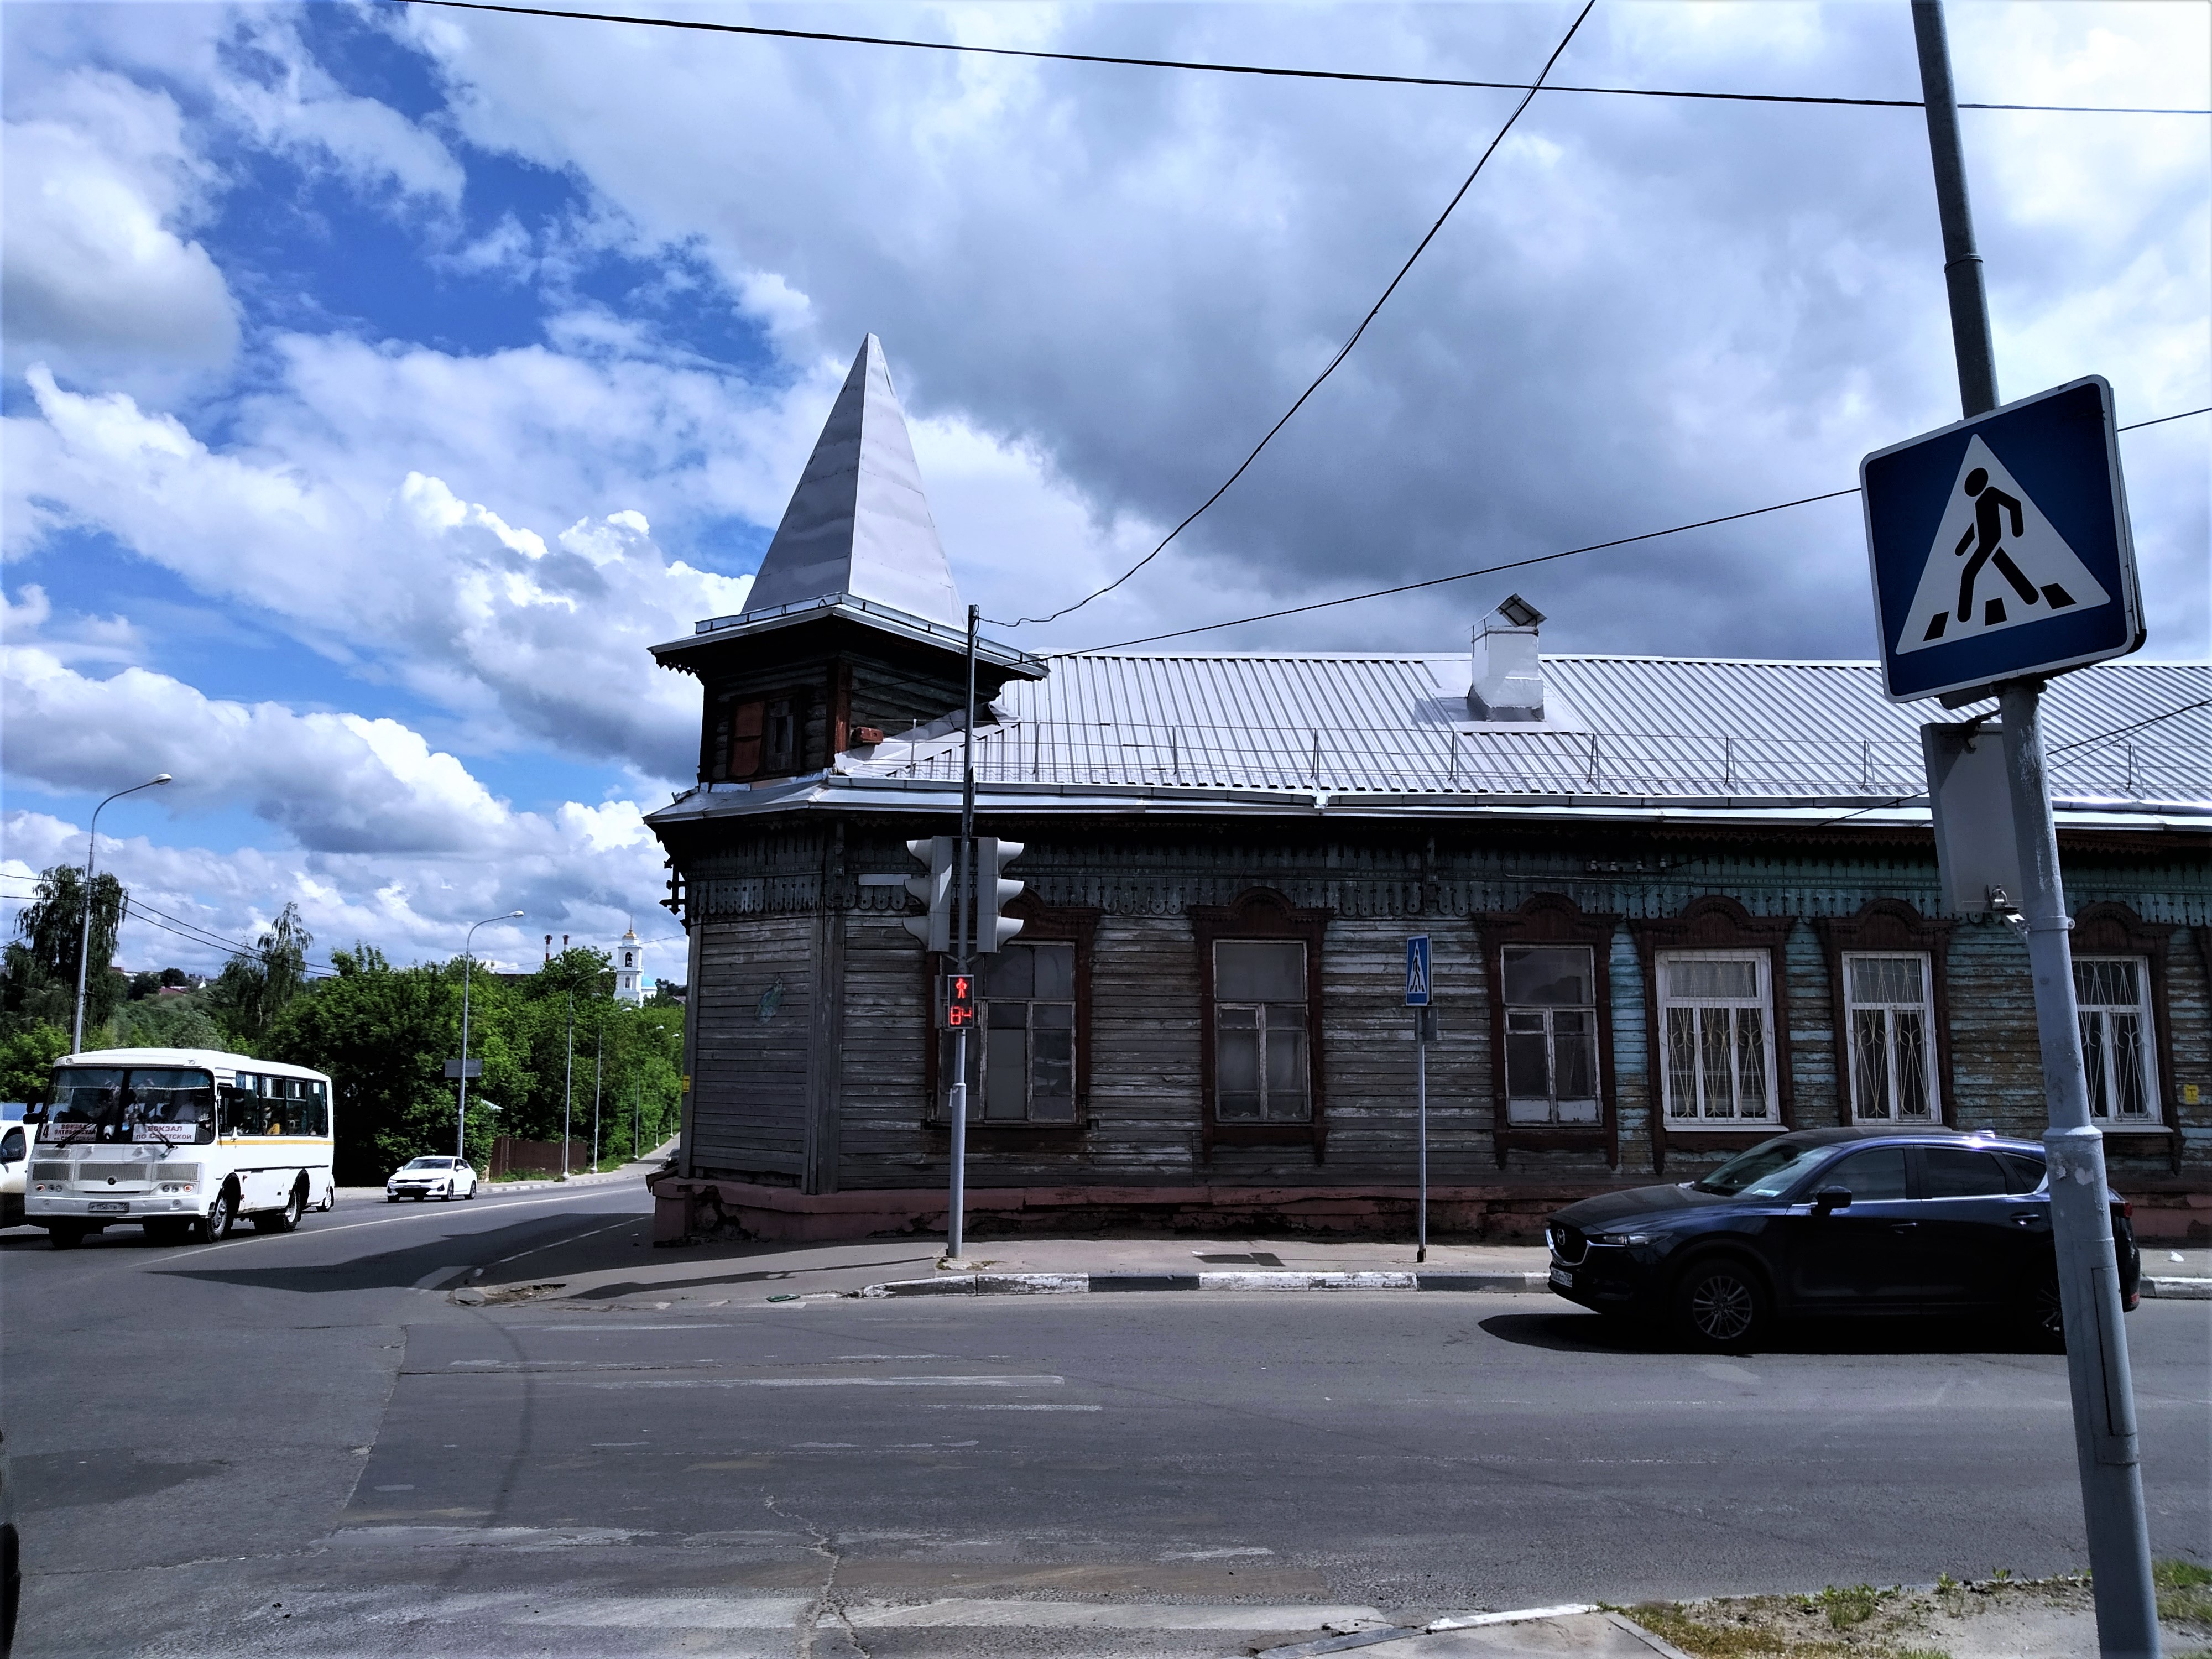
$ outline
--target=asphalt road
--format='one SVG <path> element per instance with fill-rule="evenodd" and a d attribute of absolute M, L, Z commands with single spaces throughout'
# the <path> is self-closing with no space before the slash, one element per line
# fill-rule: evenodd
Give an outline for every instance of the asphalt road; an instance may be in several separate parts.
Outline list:
<path fill-rule="evenodd" d="M 1892 1327 L 1801 1335 L 1776 1351 L 1726 1359 L 1613 1340 L 1594 1316 L 1540 1297 L 1210 1294 L 763 1303 L 763 1285 L 736 1282 L 726 1307 L 653 1305 L 650 1289 L 458 1307 L 441 1287 L 484 1267 L 496 1283 L 650 1261 L 643 1193 L 606 1187 L 432 1206 L 343 1206 L 291 1235 L 161 1250 L 125 1229 L 66 1254 L 28 1231 L 0 1235 L 0 1396 L 22 1510 L 29 1583 L 19 1653 L 418 1655 L 1209 1656 L 1318 1633 L 1325 1622 L 1543 1604 L 2058 1571 L 2083 1562 L 2063 1359 L 1996 1332 Z M 2156 1550 L 2212 1559 L 2212 1304 L 2154 1301 L 2130 1318 Z"/>

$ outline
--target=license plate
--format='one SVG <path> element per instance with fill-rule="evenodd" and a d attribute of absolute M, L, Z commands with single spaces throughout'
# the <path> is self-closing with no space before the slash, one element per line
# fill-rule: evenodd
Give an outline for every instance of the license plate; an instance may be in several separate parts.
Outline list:
<path fill-rule="evenodd" d="M 127 1213 L 130 1206 L 126 1201 L 92 1201 L 88 1206 L 88 1212 L 94 1213 Z"/>
<path fill-rule="evenodd" d="M 1549 1281 L 1552 1285 L 1565 1288 L 1571 1288 L 1573 1282 L 1573 1273 L 1563 1267 L 1553 1266 L 1550 1270 Z"/>

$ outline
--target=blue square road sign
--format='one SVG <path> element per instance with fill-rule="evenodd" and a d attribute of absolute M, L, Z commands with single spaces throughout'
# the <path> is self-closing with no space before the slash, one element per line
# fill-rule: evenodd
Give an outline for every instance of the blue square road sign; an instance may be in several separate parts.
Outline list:
<path fill-rule="evenodd" d="M 1431 957 L 1430 935 L 1409 936 L 1407 941 L 1405 993 L 1405 1005 L 1413 1007 L 1425 1007 L 1430 1005 L 1431 987 Z"/>
<path fill-rule="evenodd" d="M 1914 701 L 2082 665 L 2136 651 L 2145 641 L 2110 384 L 2093 375 L 1867 455 L 1860 470 L 1886 692 L 1895 702 Z"/>

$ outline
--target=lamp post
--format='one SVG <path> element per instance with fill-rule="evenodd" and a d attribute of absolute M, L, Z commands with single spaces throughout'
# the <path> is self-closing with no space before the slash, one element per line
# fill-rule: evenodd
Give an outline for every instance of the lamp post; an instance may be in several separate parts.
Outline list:
<path fill-rule="evenodd" d="M 173 775 L 164 772 L 140 784 L 111 794 L 95 805 L 88 839 L 88 856 L 82 898 L 83 909 L 72 1027 L 71 1053 L 82 1051 L 82 1021 L 86 988 L 98 816 L 106 804 L 144 788 L 171 783 Z"/>
<path fill-rule="evenodd" d="M 464 999 L 458 1101 L 456 1161 L 465 1162 L 465 1115 L 471 981 L 472 978 L 472 939 L 476 929 L 495 921 L 520 919 L 526 913 L 518 909 L 498 917 L 483 919 L 471 925 L 465 937 L 464 969 Z"/>

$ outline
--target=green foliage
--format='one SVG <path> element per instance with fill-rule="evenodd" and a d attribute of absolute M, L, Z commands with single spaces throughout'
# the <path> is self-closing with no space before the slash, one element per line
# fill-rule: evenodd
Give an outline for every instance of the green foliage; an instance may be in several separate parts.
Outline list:
<path fill-rule="evenodd" d="M 230 1048 L 230 1037 L 210 1013 L 204 994 L 193 994 L 179 997 L 154 997 L 122 1003 L 110 1022 L 106 1046 L 119 1048 L 202 1048 L 223 1050 Z"/>
<path fill-rule="evenodd" d="M 1870 1619 L 1878 1608 L 1881 1593 L 1869 1585 L 1863 1583 L 1855 1587 L 1841 1588 L 1829 1585 L 1820 1592 L 1819 1598 L 1832 1628 L 1841 1631 Z"/>
<path fill-rule="evenodd" d="M 269 930 L 261 935 L 254 950 L 234 955 L 208 991 L 208 999 L 220 1022 L 242 1052 L 258 1054 L 260 1041 L 306 983 L 305 952 L 313 939 L 301 921 L 295 904 L 288 902 Z"/>
<path fill-rule="evenodd" d="M 86 917 L 86 890 L 82 870 L 71 865 L 57 865 L 42 871 L 36 884 L 36 896 L 18 913 L 15 926 L 18 939 L 6 946 L 4 970 L 0 970 L 0 1012 L 11 1025 L 45 1024 L 70 1028 L 74 1004 L 77 968 Z M 110 969 L 126 892 L 112 875 L 101 872 L 92 883 L 89 949 L 87 954 L 85 1029 L 104 1023 L 120 999 L 125 987 Z"/>
<path fill-rule="evenodd" d="M 70 1048 L 70 1032 L 58 1024 L 32 1024 L 0 1039 L 0 1097 L 12 1102 L 47 1103 L 51 1096 L 52 1062 Z"/>
<path fill-rule="evenodd" d="M 576 948 L 515 983 L 477 963 L 468 977 L 468 1055 L 483 1066 L 468 1087 L 467 1154 L 483 1168 L 495 1135 L 557 1139 L 567 1100 L 576 1139 L 590 1139 L 595 1079 L 600 1100 L 603 1154 L 624 1156 L 659 1143 L 676 1120 L 681 1051 L 681 1008 L 637 1009 L 614 1001 L 605 954 Z M 461 1054 L 462 962 L 395 969 L 372 946 L 332 952 L 337 976 L 307 983 L 270 1024 L 260 1052 L 329 1072 L 336 1089 L 338 1179 L 348 1185 L 377 1182 L 406 1158 L 453 1150 L 459 1091 L 443 1076 L 445 1060 Z"/>
<path fill-rule="evenodd" d="M 2159 1615 L 2162 1619 L 2212 1625 L 2212 1568 L 2176 1558 L 2154 1562 L 2153 1571 Z"/>

